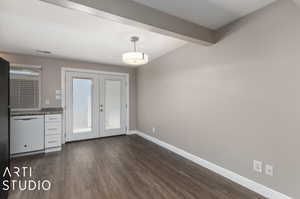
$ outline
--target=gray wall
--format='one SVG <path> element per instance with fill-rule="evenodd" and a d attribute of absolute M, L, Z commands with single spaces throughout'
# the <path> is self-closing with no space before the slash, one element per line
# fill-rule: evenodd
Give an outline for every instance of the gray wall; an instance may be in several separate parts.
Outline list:
<path fill-rule="evenodd" d="M 130 129 L 136 129 L 136 73 L 135 69 L 131 68 L 124 67 L 90 63 L 61 59 L 46 58 L 35 56 L 20 55 L 14 54 L 10 54 L 0 53 L 0 57 L 2 57 L 7 60 L 11 63 L 18 64 L 41 65 L 42 67 L 42 107 L 61 107 L 61 100 L 56 100 L 55 96 L 56 96 L 55 90 L 61 89 L 61 68 L 64 67 L 75 68 L 88 69 L 108 71 L 113 72 L 117 72 L 128 73 L 130 76 Z M 49 106 L 45 104 L 47 98 L 50 102 Z"/>
<path fill-rule="evenodd" d="M 215 45 L 210 47 L 203 47 L 189 44 L 138 69 L 137 78 L 137 129 L 159 139 L 183 149 L 200 157 L 293 197 L 300 198 L 300 160 L 299 156 L 300 148 L 300 22 L 300 9 L 290 0 L 281 0 L 255 13 L 254 13 L 223 30 L 223 39 Z M 252 169 L 253 160 L 260 160 L 275 166 L 275 176 L 271 177 L 261 174 L 255 173 Z M 156 126 L 157 132 L 153 135 L 151 128 Z"/>

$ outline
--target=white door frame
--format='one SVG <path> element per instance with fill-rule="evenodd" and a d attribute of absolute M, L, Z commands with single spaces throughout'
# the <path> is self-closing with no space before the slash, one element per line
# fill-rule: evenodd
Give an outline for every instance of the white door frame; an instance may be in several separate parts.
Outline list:
<path fill-rule="evenodd" d="M 66 140 L 66 96 L 66 73 L 69 72 L 79 72 L 96 74 L 111 75 L 119 75 L 124 76 L 126 80 L 125 84 L 126 90 L 126 129 L 128 134 L 130 127 L 130 88 L 129 84 L 130 80 L 130 75 L 127 73 L 112 72 L 97 70 L 86 69 L 76 68 L 62 67 L 61 70 L 61 105 L 63 109 L 63 119 L 62 138 L 62 144 L 65 144 Z"/>

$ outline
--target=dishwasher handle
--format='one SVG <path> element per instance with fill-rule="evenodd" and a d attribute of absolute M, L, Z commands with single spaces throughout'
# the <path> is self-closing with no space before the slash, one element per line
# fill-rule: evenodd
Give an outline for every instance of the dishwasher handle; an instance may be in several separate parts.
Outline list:
<path fill-rule="evenodd" d="M 25 118 L 19 119 L 15 119 L 13 120 L 20 121 L 26 121 L 38 119 L 39 118 L 33 117 L 35 118 Z"/>

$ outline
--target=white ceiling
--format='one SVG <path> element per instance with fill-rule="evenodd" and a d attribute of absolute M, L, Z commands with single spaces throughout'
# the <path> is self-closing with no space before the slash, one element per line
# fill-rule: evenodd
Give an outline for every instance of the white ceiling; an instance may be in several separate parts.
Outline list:
<path fill-rule="evenodd" d="M 36 0 L 0 0 L 0 51 L 34 55 L 38 54 L 35 50 L 42 50 L 51 51 L 53 55 L 46 55 L 52 57 L 56 57 L 67 58 L 86 61 L 119 65 L 124 65 L 121 60 L 121 56 L 124 52 L 131 51 L 133 47 L 129 40 L 131 36 L 135 35 L 139 36 L 141 41 L 138 44 L 138 50 L 142 51 L 150 55 L 150 61 L 185 44 L 183 41 L 155 33 L 92 16 L 82 12 L 64 8 Z"/>
<path fill-rule="evenodd" d="M 178 17 L 195 23 L 212 29 L 217 29 L 231 22 L 265 6 L 277 0 L 132 0 L 134 1 L 148 6 Z"/>

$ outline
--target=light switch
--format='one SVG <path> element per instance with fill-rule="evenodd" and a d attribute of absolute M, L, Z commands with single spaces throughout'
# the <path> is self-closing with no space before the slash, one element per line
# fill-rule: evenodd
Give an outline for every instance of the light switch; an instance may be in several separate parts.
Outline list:
<path fill-rule="evenodd" d="M 46 105 L 49 105 L 50 104 L 50 100 L 48 99 L 46 99 L 45 102 Z"/>
<path fill-rule="evenodd" d="M 61 93 L 61 90 L 56 90 L 56 95 L 61 95 L 62 91 Z"/>

